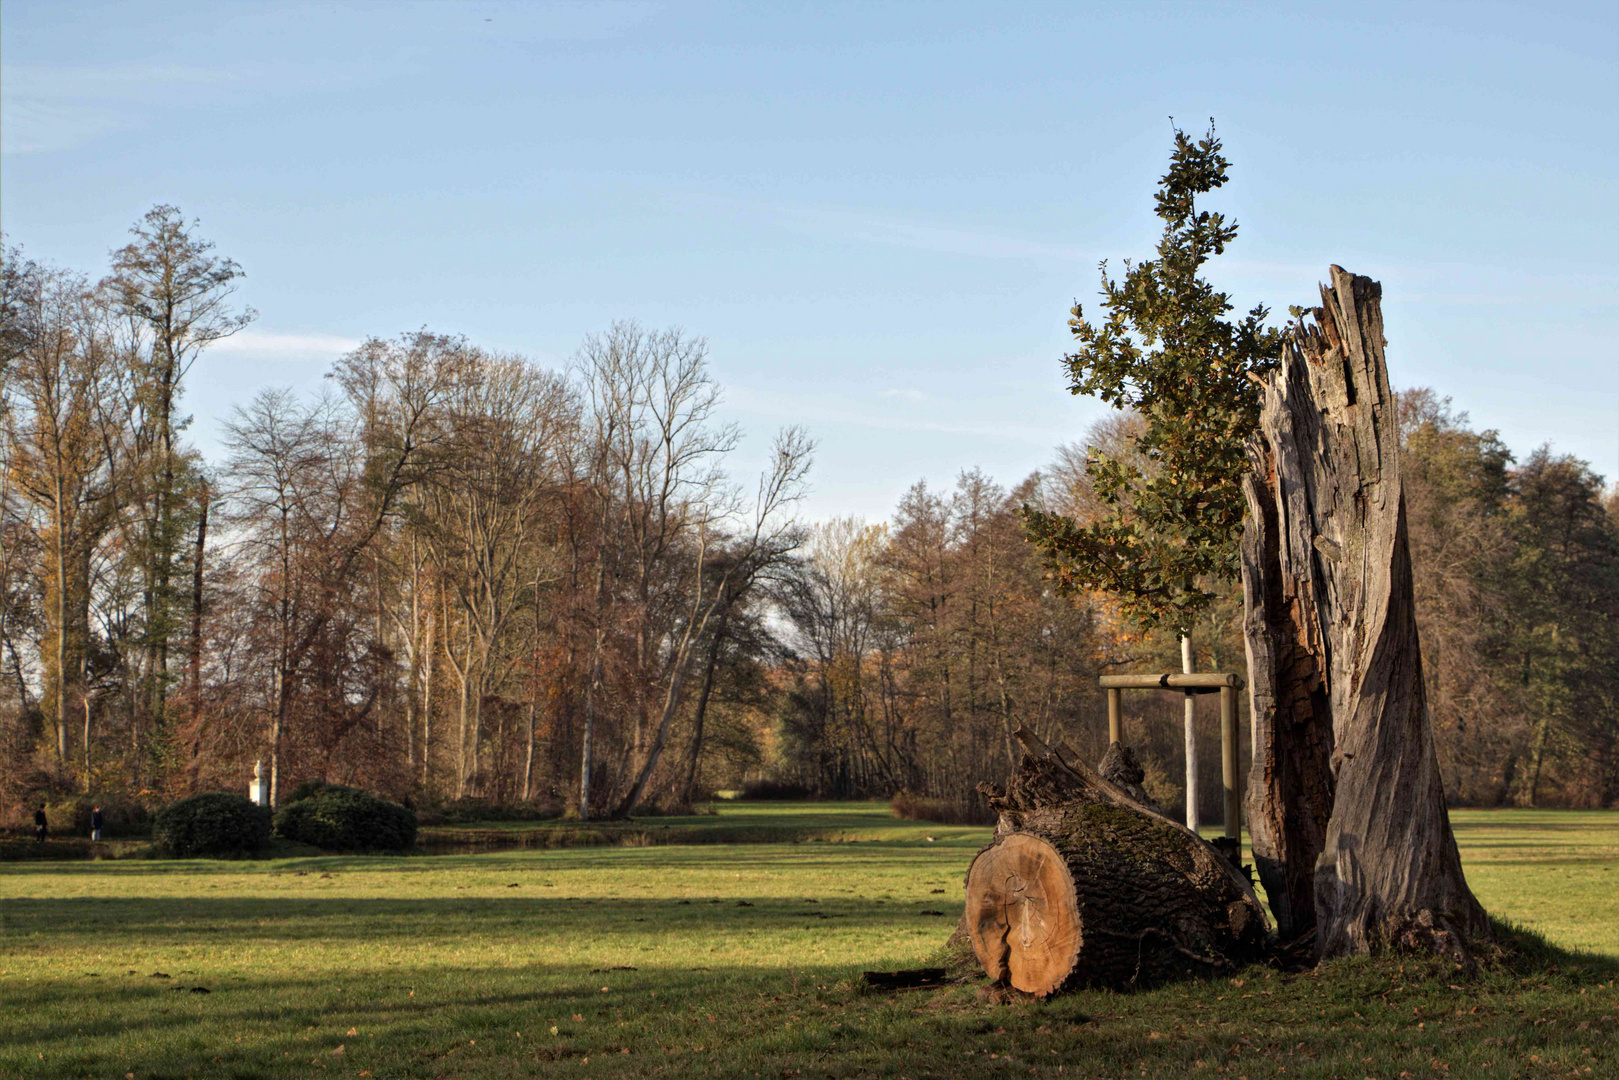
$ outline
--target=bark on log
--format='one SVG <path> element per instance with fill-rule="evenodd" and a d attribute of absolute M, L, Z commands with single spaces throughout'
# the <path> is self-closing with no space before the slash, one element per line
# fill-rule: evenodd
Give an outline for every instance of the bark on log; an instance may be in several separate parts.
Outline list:
<path fill-rule="evenodd" d="M 1179 824 L 1147 808 L 1088 767 L 1067 747 L 1050 748 L 1021 729 L 1016 735 L 1027 749 L 1005 792 L 982 788 L 1000 815 L 994 842 L 980 852 L 968 869 L 965 927 L 977 957 L 989 977 L 1040 997 L 1087 984 L 1126 990 L 1187 974 L 1207 975 L 1233 969 L 1261 956 L 1269 930 L 1264 911 L 1245 879 L 1215 849 Z"/>
<path fill-rule="evenodd" d="M 1372 951 L 1389 945 L 1468 956 L 1468 942 L 1488 938 L 1488 921 L 1466 884 L 1448 820 L 1428 715 L 1414 612 L 1395 405 L 1385 366 L 1380 284 L 1333 266 L 1312 326 L 1300 322 L 1288 336 L 1279 372 L 1266 383 L 1254 472 L 1245 486 L 1250 512 L 1241 550 L 1253 732 L 1248 814 L 1254 857 L 1283 938 L 1298 940 L 1314 931 L 1316 957 Z"/>

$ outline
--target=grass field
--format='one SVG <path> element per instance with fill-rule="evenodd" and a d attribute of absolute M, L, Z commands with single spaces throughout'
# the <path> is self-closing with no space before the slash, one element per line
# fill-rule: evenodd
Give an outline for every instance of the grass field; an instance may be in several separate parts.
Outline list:
<path fill-rule="evenodd" d="M 913 967 L 935 957 L 961 911 L 963 871 L 988 830 L 893 821 L 880 805 L 738 806 L 682 823 L 696 829 L 768 828 L 826 839 L 777 844 L 567 848 L 397 859 L 315 858 L 258 863 L 122 861 L 0 864 L 0 1076 L 51 1077 L 988 1076 L 1483 1077 L 1619 1075 L 1619 813 L 1457 812 L 1453 816 L 1473 887 L 1491 912 L 1542 932 L 1557 946 L 1595 950 L 1597 957 L 1542 950 L 1466 978 L 1442 965 L 1398 959 L 1338 962 L 1303 976 L 1252 968 L 1231 979 L 1186 983 L 1131 995 L 1084 992 L 1047 1004 L 984 1000 L 981 983 L 899 994 L 861 993 L 853 979 L 861 969 Z"/>

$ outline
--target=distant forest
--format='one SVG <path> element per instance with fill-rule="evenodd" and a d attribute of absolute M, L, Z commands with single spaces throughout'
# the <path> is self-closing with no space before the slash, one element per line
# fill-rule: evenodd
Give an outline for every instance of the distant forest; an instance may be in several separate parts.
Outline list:
<path fill-rule="evenodd" d="M 523 803 L 598 816 L 674 811 L 750 783 L 829 797 L 888 797 L 903 791 L 969 805 L 978 782 L 1005 780 L 1020 724 L 1100 758 L 1107 728 L 1099 674 L 1179 669 L 1174 635 L 1140 635 L 1103 596 L 1058 597 L 1018 515 L 1025 504 L 1085 519 L 1099 510 L 1083 463 L 1090 445 L 1125 453 L 1135 418 L 1120 412 L 1009 489 L 969 468 L 949 492 L 914 485 L 886 522 L 795 520 L 814 449 L 803 430 L 780 432 L 765 476 L 741 479 L 727 468 L 740 433 L 723 422 L 702 339 L 621 322 L 586 340 L 564 373 L 428 331 L 368 341 L 334 365 L 322 398 L 265 390 L 224 421 L 225 458 L 208 462 L 186 441 L 185 375 L 208 349 L 252 320 L 234 296 L 241 272 L 172 207 L 158 207 L 137 224 L 101 280 L 4 252 L 0 412 L 0 810 L 83 792 L 158 802 L 204 789 L 242 791 L 259 759 L 281 794 L 308 778 L 364 786 L 416 804 Z M 1585 463 L 1542 447 L 1522 462 L 1434 390 L 1400 395 L 1405 487 L 1426 678 L 1447 794 L 1466 805 L 1612 806 L 1619 797 L 1619 499 Z M 1179 698 L 1126 697 L 1126 731 L 1147 768 L 1147 791 L 1168 808 L 1183 801 Z M 1245 670 L 1236 586 L 1194 629 L 1199 670 Z M 1201 752 L 1205 819 L 1219 819 L 1218 739 L 1211 715 Z"/>

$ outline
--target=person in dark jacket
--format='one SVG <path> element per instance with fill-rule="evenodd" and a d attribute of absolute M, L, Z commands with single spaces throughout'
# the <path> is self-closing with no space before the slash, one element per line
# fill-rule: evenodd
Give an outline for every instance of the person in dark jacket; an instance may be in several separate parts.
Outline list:
<path fill-rule="evenodd" d="M 93 807 L 90 820 L 92 833 L 92 840 L 98 842 L 102 839 L 101 834 L 104 822 L 103 816 L 99 806 Z"/>
<path fill-rule="evenodd" d="M 45 811 L 45 804 L 42 803 L 36 811 L 34 817 L 34 821 L 36 829 L 36 840 L 42 844 L 45 840 L 48 832 L 47 819 Z"/>

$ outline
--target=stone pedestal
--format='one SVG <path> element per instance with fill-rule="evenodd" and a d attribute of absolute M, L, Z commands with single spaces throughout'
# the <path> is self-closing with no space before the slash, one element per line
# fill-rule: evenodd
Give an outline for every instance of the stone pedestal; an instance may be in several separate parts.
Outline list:
<path fill-rule="evenodd" d="M 268 778 L 264 777 L 262 761 L 257 761 L 255 765 L 253 778 L 250 782 L 248 795 L 251 801 L 257 805 L 266 806 L 270 805 L 270 784 Z"/>

